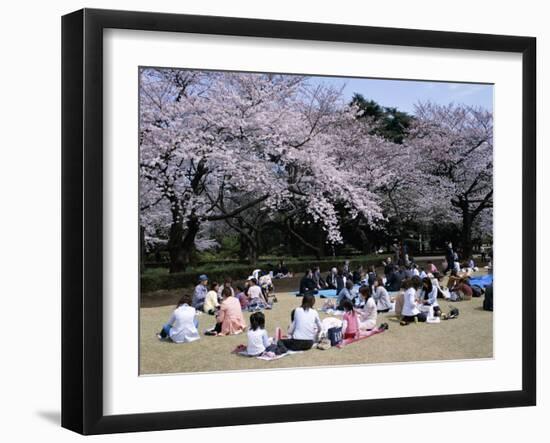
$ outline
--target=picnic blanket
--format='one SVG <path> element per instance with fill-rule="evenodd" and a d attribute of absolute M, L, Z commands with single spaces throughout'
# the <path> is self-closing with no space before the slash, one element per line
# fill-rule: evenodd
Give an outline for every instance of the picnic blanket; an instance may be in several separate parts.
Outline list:
<path fill-rule="evenodd" d="M 337 348 L 341 348 L 348 345 L 368 338 L 374 335 L 384 332 L 386 329 L 379 327 L 375 328 L 370 331 L 361 332 L 359 337 L 347 339 L 344 339 L 340 344 L 336 345 Z"/>
<path fill-rule="evenodd" d="M 470 278 L 469 282 L 471 286 L 472 285 L 476 285 L 481 287 L 484 288 L 489 285 L 493 284 L 493 276 L 492 274 L 488 274 L 483 276 Z"/>
<path fill-rule="evenodd" d="M 284 357 L 290 355 L 298 353 L 302 353 L 304 351 L 295 351 L 287 350 L 287 352 L 283 354 L 277 355 L 272 352 L 267 352 L 260 355 L 254 356 L 248 354 L 246 350 L 246 345 L 240 344 L 231 352 L 241 356 L 250 358 L 254 357 L 261 360 L 268 361 L 276 360 Z"/>
<path fill-rule="evenodd" d="M 337 298 L 337 294 L 336 289 L 321 289 L 323 290 L 318 290 L 317 294 L 314 294 L 317 296 L 323 298 Z M 355 285 L 354 288 L 354 292 L 357 293 L 357 292 L 360 287 L 360 285 Z M 299 290 L 293 293 L 297 296 L 300 296 Z"/>

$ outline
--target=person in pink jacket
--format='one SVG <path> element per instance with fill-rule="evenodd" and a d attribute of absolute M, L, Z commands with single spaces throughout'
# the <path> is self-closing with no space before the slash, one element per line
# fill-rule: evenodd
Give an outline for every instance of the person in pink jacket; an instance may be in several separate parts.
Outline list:
<path fill-rule="evenodd" d="M 217 315 L 217 323 L 212 331 L 208 331 L 207 335 L 233 335 L 241 333 L 245 330 L 246 326 L 242 313 L 241 305 L 238 299 L 233 294 L 232 289 L 227 287 L 223 289 L 222 294 L 223 300 Z"/>

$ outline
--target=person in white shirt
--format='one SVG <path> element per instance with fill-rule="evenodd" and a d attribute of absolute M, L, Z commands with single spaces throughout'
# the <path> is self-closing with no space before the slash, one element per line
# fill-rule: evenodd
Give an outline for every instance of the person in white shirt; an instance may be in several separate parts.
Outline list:
<path fill-rule="evenodd" d="M 363 309 L 358 309 L 357 311 L 359 315 L 359 330 L 370 330 L 376 327 L 377 317 L 377 308 L 376 303 L 371 295 L 371 290 L 369 286 L 362 286 L 359 291 L 362 297 L 365 301 Z"/>
<path fill-rule="evenodd" d="M 185 294 L 180 299 L 175 310 L 173 312 L 168 321 L 157 336 L 160 340 L 169 339 L 175 343 L 186 343 L 195 341 L 200 339 L 199 333 L 197 329 L 198 325 L 198 320 L 196 317 L 196 311 L 194 307 L 190 306 L 192 301 L 192 296 Z"/>
<path fill-rule="evenodd" d="M 250 303 L 251 302 L 265 301 L 261 290 L 260 286 L 258 286 L 256 281 L 255 279 L 251 279 L 247 294 Z"/>
<path fill-rule="evenodd" d="M 255 312 L 250 317 L 250 327 L 247 334 L 248 338 L 247 350 L 247 354 L 251 356 L 258 356 L 265 352 L 268 347 L 272 344 L 272 340 L 269 338 L 265 328 L 265 315 L 261 312 Z"/>
<path fill-rule="evenodd" d="M 432 284 L 432 280 L 427 277 L 422 280 L 422 288 L 420 294 L 420 302 L 425 305 L 434 306 L 438 306 L 437 297 L 438 292 L 437 287 Z"/>
<path fill-rule="evenodd" d="M 322 329 L 322 325 L 317 311 L 313 307 L 315 303 L 315 296 L 311 294 L 305 294 L 302 299 L 301 307 L 296 308 L 291 315 L 292 322 L 288 332 L 291 338 L 281 340 L 285 347 L 290 350 L 297 351 L 311 349 L 314 343 L 318 341 Z"/>
<path fill-rule="evenodd" d="M 403 306 L 401 314 L 402 318 L 401 325 L 406 325 L 416 320 L 422 322 L 426 321 L 426 314 L 420 311 L 417 305 L 417 300 L 416 293 L 422 286 L 422 281 L 418 277 L 414 277 L 406 280 L 402 283 L 402 288 L 405 289 L 404 296 Z"/>

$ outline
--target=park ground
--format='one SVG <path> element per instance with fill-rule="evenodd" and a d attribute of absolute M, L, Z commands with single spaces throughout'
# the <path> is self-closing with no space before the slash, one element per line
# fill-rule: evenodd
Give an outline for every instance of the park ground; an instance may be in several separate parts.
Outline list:
<path fill-rule="evenodd" d="M 246 333 L 234 336 L 220 337 L 204 336 L 204 330 L 213 326 L 215 318 L 206 314 L 199 317 L 200 340 L 186 344 L 177 344 L 157 340 L 156 334 L 169 317 L 182 290 L 170 290 L 143 294 L 141 298 L 140 317 L 140 374 L 152 374 L 223 371 L 365 364 L 422 361 L 493 358 L 493 313 L 482 309 L 483 297 L 454 303 L 439 300 L 443 312 L 448 312 L 451 306 L 457 306 L 461 312 L 458 318 L 434 324 L 423 323 L 401 326 L 394 314 L 379 314 L 378 323 L 387 322 L 389 330 L 339 349 L 333 348 L 323 351 L 315 349 L 299 354 L 290 355 L 274 361 L 266 361 L 238 356 L 230 352 L 239 344 L 246 344 Z M 271 337 L 278 325 L 285 331 L 290 322 L 289 316 L 292 309 L 300 305 L 301 299 L 292 293 L 298 285 L 299 277 L 274 281 L 278 300 L 272 310 L 266 310 L 266 329 Z M 317 298 L 316 308 L 320 308 L 325 300 Z M 249 313 L 245 312 L 244 317 L 248 325 Z M 329 316 L 320 312 L 321 319 Z"/>

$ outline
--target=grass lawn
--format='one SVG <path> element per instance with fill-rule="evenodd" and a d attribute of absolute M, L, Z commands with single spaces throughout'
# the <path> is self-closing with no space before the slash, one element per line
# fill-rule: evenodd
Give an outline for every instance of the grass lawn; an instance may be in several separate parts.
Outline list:
<path fill-rule="evenodd" d="M 394 314 L 379 314 L 377 323 L 388 322 L 389 330 L 341 349 L 333 348 L 323 351 L 315 349 L 268 362 L 252 358 L 244 358 L 230 353 L 238 344 L 246 344 L 246 333 L 235 336 L 221 337 L 202 336 L 204 330 L 214 325 L 214 317 L 205 314 L 199 317 L 200 340 L 185 345 L 158 341 L 156 334 L 167 320 L 182 290 L 172 290 L 143 295 L 140 311 L 140 374 L 191 372 L 200 372 L 337 365 L 365 364 L 397 362 L 485 358 L 493 358 L 493 313 L 482 310 L 483 297 L 455 303 L 439 301 L 443 312 L 448 312 L 451 305 L 458 307 L 460 311 L 459 318 L 435 324 L 419 323 L 401 327 Z M 275 282 L 278 300 L 273 309 L 265 311 L 267 332 L 271 337 L 278 325 L 284 332 L 290 323 L 289 312 L 300 304 L 302 299 L 286 292 L 297 286 L 296 279 Z M 324 300 L 317 298 L 316 308 L 320 308 Z M 249 312 L 243 314 L 248 324 Z M 322 319 L 327 315 L 320 313 Z"/>

